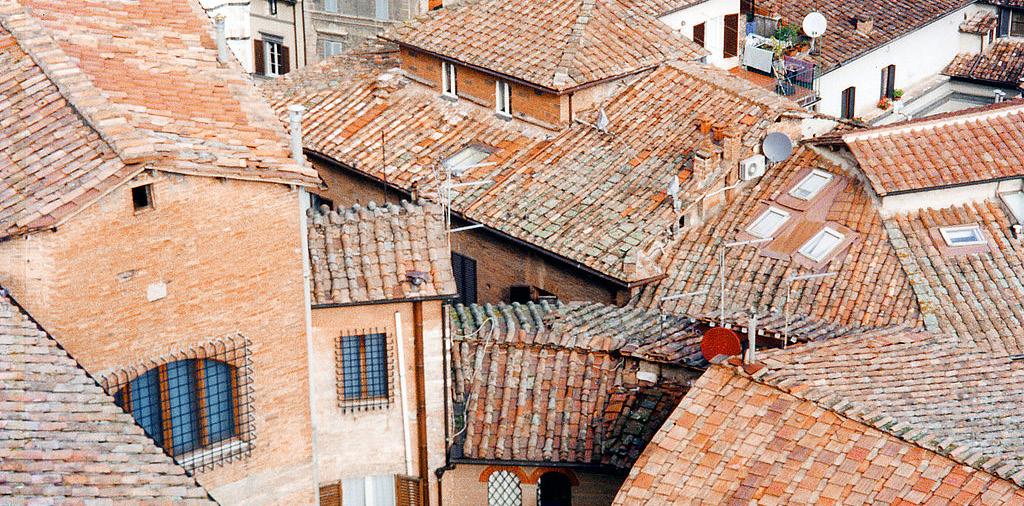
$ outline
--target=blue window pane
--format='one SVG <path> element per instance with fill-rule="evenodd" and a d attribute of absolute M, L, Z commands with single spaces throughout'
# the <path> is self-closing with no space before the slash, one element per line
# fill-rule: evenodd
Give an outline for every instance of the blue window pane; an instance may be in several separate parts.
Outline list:
<path fill-rule="evenodd" d="M 204 360 L 204 382 L 206 414 L 209 443 L 214 443 L 232 437 L 235 432 L 235 426 L 234 405 L 232 383 L 232 367 L 227 364 L 213 360 Z"/>
<path fill-rule="evenodd" d="M 195 365 L 194 360 L 183 360 L 167 364 L 167 370 L 169 405 L 173 446 L 172 453 L 176 455 L 193 450 L 199 445 L 199 436 L 197 420 L 197 411 Z"/>
<path fill-rule="evenodd" d="M 372 334 L 365 337 L 365 363 L 367 387 L 367 397 L 386 397 L 388 389 L 387 379 L 386 338 L 384 334 Z"/>
<path fill-rule="evenodd" d="M 361 336 L 343 336 L 341 342 L 344 399 L 360 399 L 362 396 L 362 387 L 360 347 Z"/>
<path fill-rule="evenodd" d="M 153 369 L 135 379 L 130 382 L 130 401 L 132 415 L 149 437 L 153 439 L 158 446 L 163 446 L 164 442 L 163 435 L 160 396 L 159 374 L 157 369 Z"/>

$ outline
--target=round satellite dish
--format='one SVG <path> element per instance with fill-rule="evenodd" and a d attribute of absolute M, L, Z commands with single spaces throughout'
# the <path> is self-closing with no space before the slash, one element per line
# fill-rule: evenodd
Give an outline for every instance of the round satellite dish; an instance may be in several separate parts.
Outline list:
<path fill-rule="evenodd" d="M 741 341 L 737 333 L 732 330 L 722 327 L 714 327 L 707 331 L 704 335 L 701 342 L 701 351 L 704 358 L 709 362 L 718 355 L 734 356 L 742 354 L 742 348 Z"/>
<path fill-rule="evenodd" d="M 789 158 L 793 151 L 793 142 L 786 134 L 779 132 L 768 133 L 763 142 L 762 149 L 767 159 L 772 162 L 780 162 Z"/>
<path fill-rule="evenodd" d="M 827 28 L 827 20 L 824 15 L 819 12 L 811 12 L 803 19 L 802 26 L 804 33 L 810 37 L 815 38 L 819 37 L 824 34 Z"/>

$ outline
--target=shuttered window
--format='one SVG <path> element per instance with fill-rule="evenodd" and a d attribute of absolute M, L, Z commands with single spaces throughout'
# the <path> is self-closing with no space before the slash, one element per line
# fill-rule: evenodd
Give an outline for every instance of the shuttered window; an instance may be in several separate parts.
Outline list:
<path fill-rule="evenodd" d="M 693 26 L 693 41 L 697 44 L 704 48 L 705 44 L 705 23 L 701 23 Z"/>
<path fill-rule="evenodd" d="M 342 506 L 342 486 L 341 482 L 323 486 L 319 488 L 320 506 Z"/>
<path fill-rule="evenodd" d="M 841 97 L 841 117 L 845 119 L 852 119 L 855 114 L 855 105 L 856 91 L 855 87 L 851 87 L 844 90 Z"/>
<path fill-rule="evenodd" d="M 881 87 L 880 98 L 887 98 L 891 99 L 895 98 L 895 83 L 896 65 L 888 65 L 881 70 Z"/>
<path fill-rule="evenodd" d="M 723 56 L 726 58 L 734 57 L 738 55 L 738 34 L 739 14 L 730 14 L 725 16 L 724 33 L 724 45 Z"/>
<path fill-rule="evenodd" d="M 476 261 L 469 257 L 452 252 L 452 265 L 457 286 L 458 294 L 458 302 L 464 304 L 475 304 L 477 301 L 477 286 Z"/>

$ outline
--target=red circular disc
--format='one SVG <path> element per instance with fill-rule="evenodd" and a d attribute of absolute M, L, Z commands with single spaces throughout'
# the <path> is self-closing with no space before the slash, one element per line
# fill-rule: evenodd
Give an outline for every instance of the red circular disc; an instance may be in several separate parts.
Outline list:
<path fill-rule="evenodd" d="M 715 357 L 719 355 L 733 356 L 742 354 L 742 348 L 741 341 L 737 333 L 732 330 L 722 327 L 714 327 L 707 331 L 704 335 L 701 342 L 701 351 L 705 359 L 710 362 Z"/>

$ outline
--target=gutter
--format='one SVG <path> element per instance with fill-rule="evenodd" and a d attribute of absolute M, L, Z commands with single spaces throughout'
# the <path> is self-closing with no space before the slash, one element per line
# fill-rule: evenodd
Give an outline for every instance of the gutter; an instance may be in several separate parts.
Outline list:
<path fill-rule="evenodd" d="M 441 469 L 453 469 L 458 464 L 509 466 L 544 467 L 563 468 L 567 468 L 591 472 L 597 472 L 606 474 L 626 475 L 628 470 L 620 471 L 611 466 L 598 464 L 585 464 L 561 462 L 545 461 L 509 460 L 487 459 L 480 459 L 460 457 L 454 457 L 450 459 L 451 465 Z"/>
<path fill-rule="evenodd" d="M 342 303 L 326 303 L 310 304 L 311 309 L 324 309 L 346 307 L 359 306 L 376 305 L 398 303 L 416 303 L 420 302 L 441 300 L 444 301 L 458 299 L 458 294 L 447 294 L 441 295 L 413 298 L 393 299 L 389 299 L 370 301 L 358 301 Z"/>
<path fill-rule="evenodd" d="M 989 179 L 968 182 L 945 184 L 947 185 L 931 186 L 926 188 L 905 190 L 898 190 L 886 193 L 878 193 L 879 197 L 895 196 L 916 193 L 922 193 L 931 191 L 955 188 L 1008 181 L 1024 179 L 1024 175 L 1012 175 Z"/>

